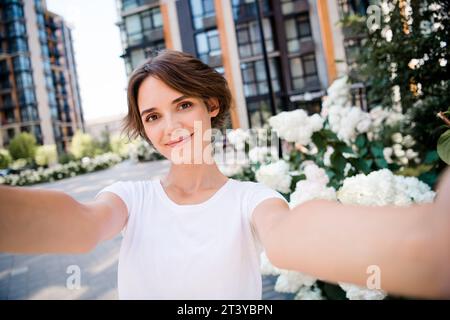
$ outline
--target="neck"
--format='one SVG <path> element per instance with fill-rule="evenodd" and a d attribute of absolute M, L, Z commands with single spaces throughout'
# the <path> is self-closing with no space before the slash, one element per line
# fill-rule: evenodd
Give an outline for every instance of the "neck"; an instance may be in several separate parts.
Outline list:
<path fill-rule="evenodd" d="M 184 191 L 187 193 L 194 193 L 201 190 L 217 188 L 223 185 L 228 179 L 224 174 L 223 175 L 214 161 L 212 164 L 171 164 L 169 172 L 165 177 L 160 180 L 165 187 L 170 187 Z"/>

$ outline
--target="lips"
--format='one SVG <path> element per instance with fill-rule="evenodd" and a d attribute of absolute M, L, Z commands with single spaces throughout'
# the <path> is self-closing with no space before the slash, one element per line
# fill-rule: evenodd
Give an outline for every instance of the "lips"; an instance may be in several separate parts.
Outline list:
<path fill-rule="evenodd" d="M 166 143 L 166 145 L 171 147 L 174 146 L 180 142 L 188 139 L 191 137 L 192 137 L 193 133 L 190 136 L 184 137 L 172 142 Z"/>

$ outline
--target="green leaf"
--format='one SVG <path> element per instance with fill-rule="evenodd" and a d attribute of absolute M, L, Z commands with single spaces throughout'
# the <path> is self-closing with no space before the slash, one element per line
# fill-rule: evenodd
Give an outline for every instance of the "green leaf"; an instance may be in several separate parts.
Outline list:
<path fill-rule="evenodd" d="M 337 172 L 338 173 L 343 173 L 345 167 L 346 161 L 344 157 L 343 157 L 341 153 L 335 150 L 331 156 L 330 159 L 332 166 Z"/>
<path fill-rule="evenodd" d="M 438 140 L 437 147 L 437 152 L 439 156 L 443 161 L 449 165 L 450 165 L 450 130 L 448 130 L 442 134 Z"/>
<path fill-rule="evenodd" d="M 362 158 L 350 158 L 348 159 L 352 166 L 359 172 L 357 173 L 362 172 L 366 174 L 370 172 L 370 168 L 372 161 L 373 160 L 367 160 L 367 161 Z"/>
<path fill-rule="evenodd" d="M 334 132 L 330 130 L 325 129 L 320 131 L 324 136 L 325 137 L 330 140 L 340 140 L 337 137 L 337 136 Z"/>
<path fill-rule="evenodd" d="M 388 167 L 388 164 L 384 158 L 377 158 L 375 159 L 375 163 L 376 163 L 378 167 L 383 169 Z"/>
<path fill-rule="evenodd" d="M 375 157 L 381 158 L 384 157 L 383 152 L 383 148 L 381 148 L 377 146 L 371 146 L 370 149 L 372 153 Z"/>
<path fill-rule="evenodd" d="M 433 151 L 428 151 L 425 156 L 424 163 L 427 164 L 431 164 L 439 160 L 439 155 L 436 150 L 431 150 Z"/>
<path fill-rule="evenodd" d="M 336 150 L 340 151 L 342 153 L 347 153 L 354 154 L 354 153 L 353 149 L 349 146 L 343 143 L 341 144 L 336 145 Z"/>
<path fill-rule="evenodd" d="M 363 157 L 367 154 L 368 150 L 365 146 L 364 148 L 360 149 L 359 152 L 358 151 L 360 157 Z"/>
<path fill-rule="evenodd" d="M 317 132 L 315 132 L 312 136 L 312 140 L 313 142 L 319 150 L 323 150 L 326 149 L 326 142 L 321 135 Z"/>
<path fill-rule="evenodd" d="M 357 147 L 361 149 L 362 148 L 365 146 L 367 139 L 366 141 L 366 137 L 365 134 L 361 134 L 357 136 L 355 143 Z"/>

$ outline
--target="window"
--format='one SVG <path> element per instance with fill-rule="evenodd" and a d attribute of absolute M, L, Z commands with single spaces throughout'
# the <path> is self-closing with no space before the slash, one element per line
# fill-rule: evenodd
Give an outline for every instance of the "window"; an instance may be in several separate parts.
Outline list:
<path fill-rule="evenodd" d="M 32 77 L 31 72 L 23 71 L 21 72 L 19 72 L 15 73 L 15 76 L 17 87 L 21 90 L 28 87 L 32 87 L 33 85 L 33 81 Z"/>
<path fill-rule="evenodd" d="M 27 105 L 26 107 L 20 108 L 20 113 L 22 122 L 23 121 L 35 121 L 39 120 L 38 113 L 37 109 L 35 105 Z"/>
<path fill-rule="evenodd" d="M 126 33 L 128 40 L 128 45 L 132 46 L 140 43 L 144 41 L 151 41 L 151 33 L 153 30 L 161 28 L 163 24 L 162 19 L 161 13 L 159 7 L 143 12 L 139 14 L 132 15 L 125 18 L 125 25 Z"/>
<path fill-rule="evenodd" d="M 145 58 L 145 54 L 144 49 L 136 49 L 138 50 L 133 50 L 130 55 L 132 69 L 134 69 L 142 63 L 144 62 Z"/>
<path fill-rule="evenodd" d="M 14 38 L 10 40 L 10 52 L 13 53 L 20 52 L 24 52 L 28 51 L 28 46 L 27 42 L 24 38 L 18 37 L 19 38 Z"/>
<path fill-rule="evenodd" d="M 195 36 L 195 40 L 196 44 L 198 57 L 205 62 L 208 62 L 208 57 L 221 55 L 220 41 L 219 36 L 217 29 L 214 29 L 204 32 L 197 33 Z"/>
<path fill-rule="evenodd" d="M 250 123 L 250 128 L 262 128 L 268 121 L 268 120 L 272 115 L 270 104 L 270 100 L 266 98 L 262 99 L 259 99 L 247 102 L 247 106 Z M 275 105 L 279 106 L 281 103 L 280 99 L 276 98 L 275 101 Z M 282 112 L 277 106 L 276 106 L 276 113 Z"/>
<path fill-rule="evenodd" d="M 16 3 L 12 3 L 8 5 L 5 5 L 4 14 L 3 12 L 5 21 L 11 20 L 15 20 L 20 19 L 24 17 L 24 13 L 23 8 L 20 4 Z"/>
<path fill-rule="evenodd" d="M 295 18 L 287 19 L 285 22 L 285 27 L 287 42 L 287 49 L 289 53 L 299 52 L 302 41 L 312 40 L 312 36 L 311 31 L 308 15 L 300 15 Z"/>
<path fill-rule="evenodd" d="M 132 45 L 140 42 L 142 38 L 142 33 L 140 17 L 139 15 L 133 15 L 125 18 L 125 24 L 128 36 L 128 41 L 129 45 Z"/>
<path fill-rule="evenodd" d="M 312 54 L 301 57 L 303 58 L 298 57 L 290 59 L 290 67 L 292 82 L 293 89 L 301 90 L 308 86 L 313 85 L 318 83 L 319 79 L 318 79 L 316 63 L 315 59 L 315 55 Z"/>
<path fill-rule="evenodd" d="M 200 29 L 204 28 L 204 23 L 203 19 L 215 16 L 214 0 L 190 0 L 190 3 L 194 29 Z"/>
<path fill-rule="evenodd" d="M 239 53 L 241 58 L 245 58 L 254 56 L 262 54 L 262 49 L 260 32 L 257 20 L 247 23 L 237 25 L 237 40 L 239 48 Z M 271 24 L 268 19 L 263 19 L 263 28 L 267 51 L 270 52 L 274 51 L 274 44 Z"/>
<path fill-rule="evenodd" d="M 12 99 L 11 94 L 5 94 L 7 95 L 3 95 L 2 98 L 3 102 L 3 106 L 6 108 L 11 107 L 13 107 L 13 103 Z"/>
<path fill-rule="evenodd" d="M 370 4 L 370 0 L 338 0 L 340 11 L 341 18 L 353 14 L 363 15 L 362 16 L 366 15 L 367 8 L 368 8 Z"/>
<path fill-rule="evenodd" d="M 253 18 L 257 16 L 257 9 L 256 5 L 255 0 L 232 0 L 232 4 L 233 16 L 235 21 L 240 19 Z M 265 15 L 269 13 L 270 11 L 269 1 L 267 0 L 263 0 L 263 11 Z"/>
<path fill-rule="evenodd" d="M 26 88 L 19 92 L 19 102 L 21 105 L 26 104 L 32 104 L 36 103 L 36 100 L 33 88 Z"/>
<path fill-rule="evenodd" d="M 268 89 L 267 78 L 263 59 L 258 61 L 243 63 L 242 62 L 241 66 L 244 88 L 244 93 L 246 97 L 266 94 L 270 91 Z M 276 66 L 276 61 L 272 58 L 269 63 L 270 70 L 272 81 L 272 86 L 275 93 L 280 90 L 278 78 L 278 70 Z"/>
<path fill-rule="evenodd" d="M 25 36 L 26 34 L 25 24 L 23 22 L 17 21 L 15 21 L 8 24 L 7 24 L 6 28 L 8 36 L 11 37 Z"/>
<path fill-rule="evenodd" d="M 13 62 L 14 70 L 17 71 L 23 71 L 30 70 L 31 66 L 30 65 L 30 59 L 26 56 L 20 55 L 15 57 L 14 58 Z"/>
<path fill-rule="evenodd" d="M 16 121 L 14 111 L 14 109 L 7 109 L 5 110 L 4 111 L 4 115 L 6 119 L 6 123 L 14 123 Z"/>

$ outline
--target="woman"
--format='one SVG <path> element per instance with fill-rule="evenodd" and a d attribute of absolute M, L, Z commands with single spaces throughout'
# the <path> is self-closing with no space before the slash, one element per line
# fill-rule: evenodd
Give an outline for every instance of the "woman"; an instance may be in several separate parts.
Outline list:
<path fill-rule="evenodd" d="M 214 70 L 188 54 L 174 51 L 164 51 L 134 71 L 129 81 L 126 128 L 132 137 L 142 136 L 172 163 L 169 172 L 164 178 L 134 182 L 117 182 L 100 191 L 93 202 L 80 203 L 62 192 L 5 187 L 0 187 L 0 251 L 20 253 L 66 252 L 84 253 L 94 249 L 99 242 L 112 238 L 122 231 L 123 237 L 119 260 L 118 281 L 119 299 L 261 299 L 261 278 L 259 270 L 259 256 L 263 247 L 272 264 L 280 268 L 302 271 L 321 279 L 365 285 L 368 277 L 367 269 L 376 265 L 381 272 L 381 288 L 392 293 L 423 297 L 450 297 L 450 216 L 448 212 L 450 188 L 450 171 L 442 180 L 436 203 L 404 208 L 349 206 L 329 201 L 311 201 L 290 209 L 285 199 L 278 193 L 259 183 L 233 180 L 223 175 L 212 158 L 210 129 L 223 127 L 229 115 L 231 96 L 224 78 Z"/>

